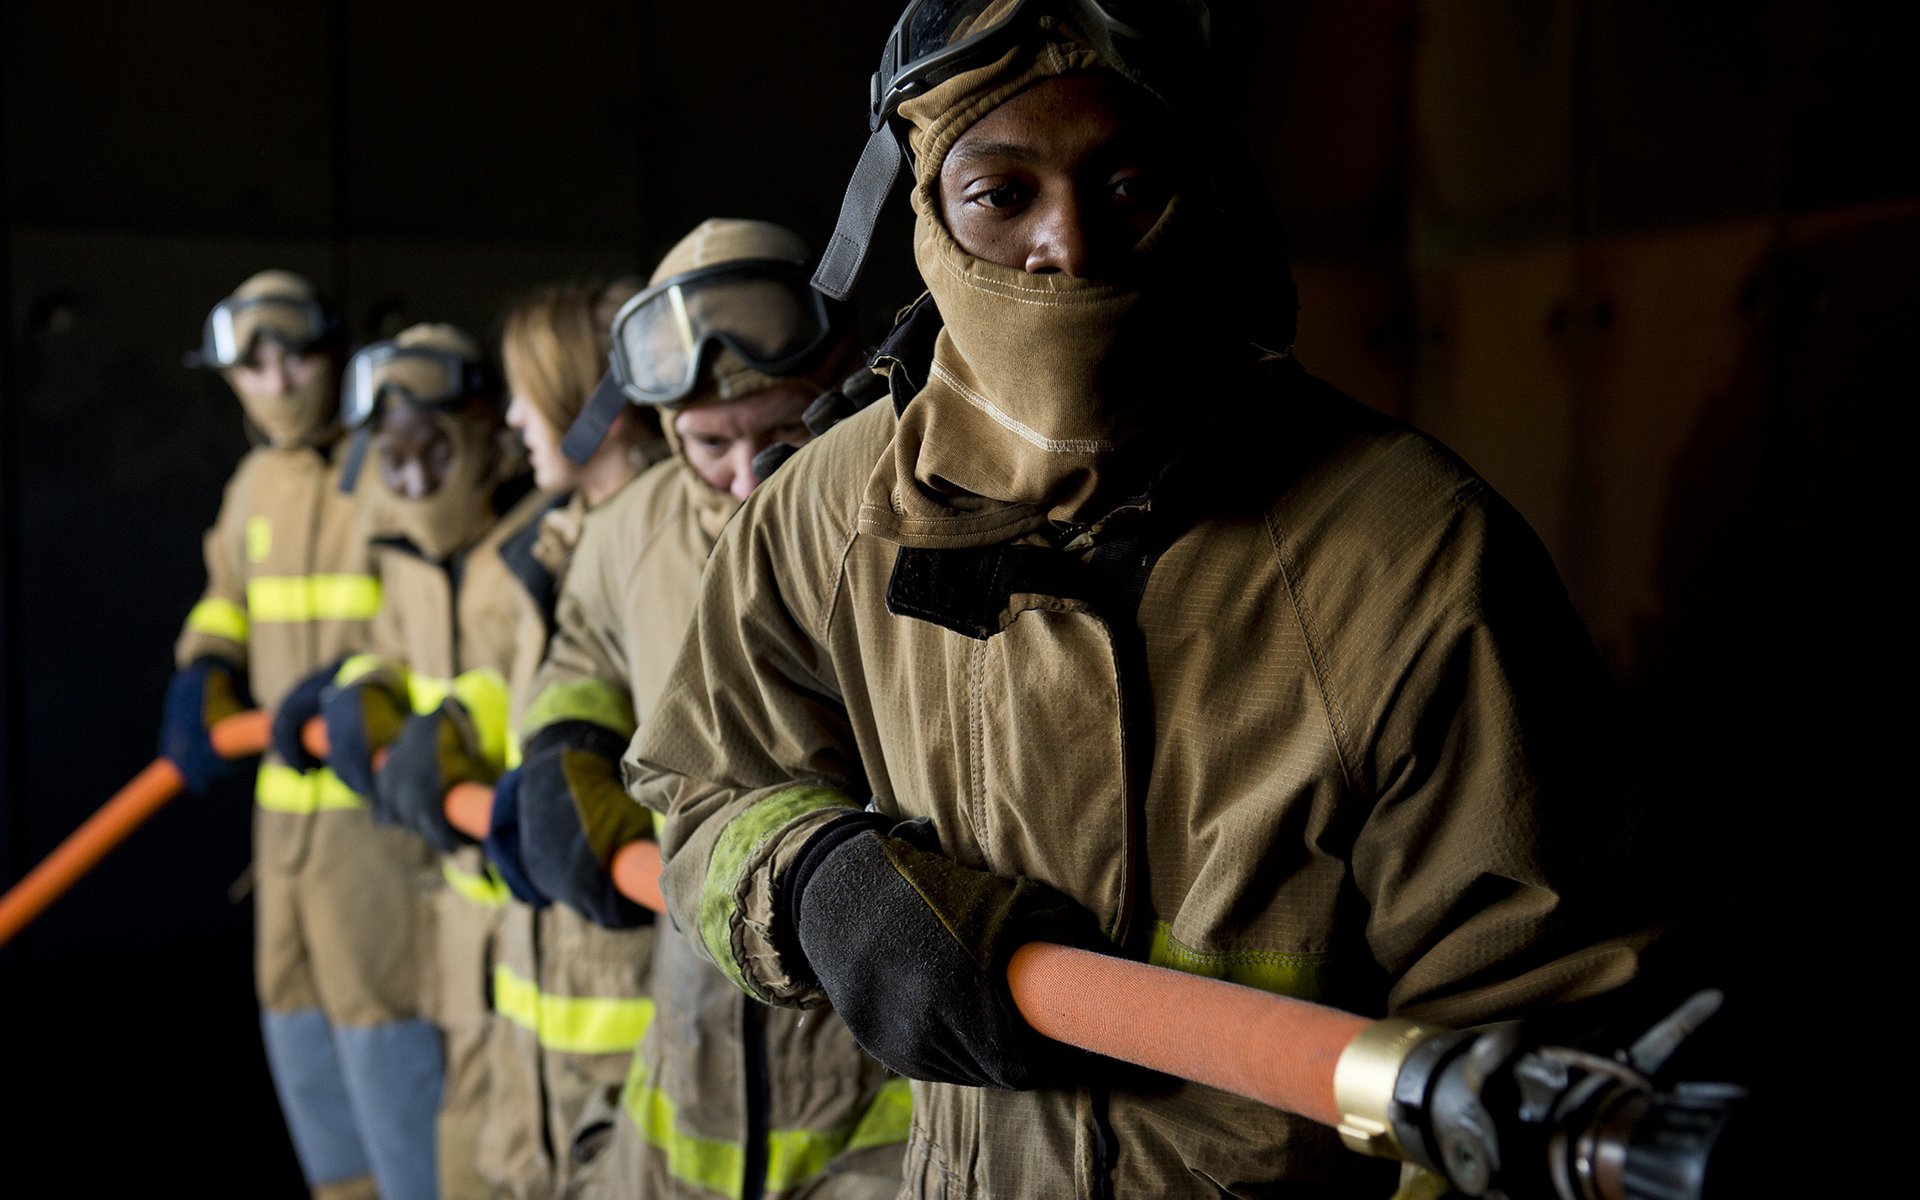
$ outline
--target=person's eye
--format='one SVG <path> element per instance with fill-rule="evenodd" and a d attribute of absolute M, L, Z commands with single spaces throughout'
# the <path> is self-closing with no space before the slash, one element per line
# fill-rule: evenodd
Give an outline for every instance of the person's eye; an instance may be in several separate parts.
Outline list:
<path fill-rule="evenodd" d="M 1166 199 L 1162 189 L 1151 175 L 1140 172 L 1130 172 L 1114 177 L 1109 183 L 1109 193 L 1119 207 L 1140 209 L 1163 206 Z"/>
<path fill-rule="evenodd" d="M 731 439 L 722 436 L 705 435 L 695 438 L 695 444 L 707 452 L 716 456 L 724 453 L 729 447 Z"/>
<path fill-rule="evenodd" d="M 978 186 L 967 198 L 968 202 L 983 208 L 997 210 L 1011 209 L 1027 202 L 1031 197 L 1031 192 L 1024 183 L 1016 180 L 1006 180 L 990 186 Z"/>

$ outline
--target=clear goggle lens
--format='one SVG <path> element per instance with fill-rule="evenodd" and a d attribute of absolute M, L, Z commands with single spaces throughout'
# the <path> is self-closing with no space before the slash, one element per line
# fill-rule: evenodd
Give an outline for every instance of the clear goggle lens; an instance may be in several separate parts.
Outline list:
<path fill-rule="evenodd" d="M 261 297 L 242 301 L 226 300 L 217 305 L 207 318 L 200 357 L 205 365 L 222 368 L 238 365 L 249 357 L 257 340 L 267 336 L 290 348 L 303 349 L 321 340 L 326 330 L 326 314 L 317 302 L 281 297 Z"/>
<path fill-rule="evenodd" d="M 341 416 L 349 429 L 359 428 L 372 418 L 387 395 L 394 395 L 416 408 L 444 410 L 456 407 L 477 391 L 474 366 L 455 353 L 422 347 L 402 347 L 388 341 L 367 346 L 355 355 L 348 366 Z"/>
<path fill-rule="evenodd" d="M 834 324 L 824 299 L 808 286 L 804 268 L 788 262 L 762 261 L 724 264 L 676 276 L 637 295 L 620 309 L 613 322 L 613 369 L 624 392 L 637 403 L 664 404 L 686 397 L 698 387 L 705 348 L 710 344 L 724 345 L 753 368 L 774 376 L 801 370 L 834 335 Z"/>

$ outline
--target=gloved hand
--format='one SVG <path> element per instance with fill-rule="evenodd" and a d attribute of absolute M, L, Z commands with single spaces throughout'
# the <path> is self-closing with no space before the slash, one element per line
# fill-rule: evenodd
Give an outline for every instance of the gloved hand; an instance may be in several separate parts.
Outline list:
<path fill-rule="evenodd" d="M 401 684 L 386 671 L 371 673 L 322 695 L 321 714 L 325 720 L 329 743 L 328 764 L 346 785 L 362 796 L 371 799 L 375 791 L 373 753 L 396 739 L 410 713 Z"/>
<path fill-rule="evenodd" d="M 215 751 L 208 732 L 214 724 L 251 706 L 244 681 L 232 665 L 217 657 L 204 656 L 174 673 L 165 695 L 158 753 L 176 765 L 189 792 L 205 795 L 219 787 L 243 782 L 255 770 L 255 759 L 226 760 Z"/>
<path fill-rule="evenodd" d="M 386 760 L 375 777 L 370 807 L 376 821 L 412 830 L 444 855 L 474 842 L 451 825 L 445 817 L 445 796 L 455 783 L 491 781 L 493 774 L 478 750 L 479 740 L 463 705 L 450 698 L 433 711 L 408 719 L 392 742 Z"/>
<path fill-rule="evenodd" d="M 518 794 L 523 768 L 515 768 L 502 775 L 494 785 L 494 799 L 490 814 L 488 835 L 482 844 L 487 857 L 516 899 L 536 909 L 544 908 L 552 902 L 532 881 L 525 868 L 521 848 Z"/>
<path fill-rule="evenodd" d="M 561 721 L 543 728 L 527 743 L 517 798 L 521 860 L 532 883 L 540 892 L 571 907 L 604 928 L 625 929 L 650 923 L 652 912 L 620 895 L 608 870 L 614 854 L 629 841 L 653 836 L 651 813 L 627 796 L 619 780 L 619 760 L 626 742 L 603 727 L 584 721 Z"/>
<path fill-rule="evenodd" d="M 305 676 L 283 699 L 273 718 L 271 728 L 271 745 L 280 758 L 289 765 L 303 771 L 315 770 L 325 764 L 306 750 L 303 739 L 307 722 L 320 714 L 322 697 L 340 666 L 337 662 Z"/>
<path fill-rule="evenodd" d="M 789 961 L 811 971 L 858 1043 L 878 1061 L 899 1074 L 922 1080 L 1019 1089 L 1088 1076 L 1095 1069 L 1092 1057 L 1038 1035 L 1020 1016 L 1006 984 L 1006 964 L 1019 945 L 1040 940 L 1111 952 L 1094 916 L 1048 885 L 964 867 L 941 855 L 929 820 L 900 823 L 879 814 L 859 811 L 817 831 L 778 881 L 777 904 L 783 926 L 775 935 Z"/>

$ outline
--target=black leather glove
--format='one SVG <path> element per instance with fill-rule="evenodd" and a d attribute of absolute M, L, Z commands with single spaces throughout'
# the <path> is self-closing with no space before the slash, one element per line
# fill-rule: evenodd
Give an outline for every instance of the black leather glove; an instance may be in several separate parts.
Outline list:
<path fill-rule="evenodd" d="M 309 753 L 303 741 L 305 727 L 310 720 L 320 714 L 322 696 L 341 665 L 337 662 L 305 676 L 283 699 L 273 718 L 271 728 L 271 745 L 280 758 L 289 765 L 304 771 L 311 771 L 325 765 L 323 761 Z"/>
<path fill-rule="evenodd" d="M 505 773 L 496 781 L 487 837 L 482 844 L 486 856 L 516 899 L 536 909 L 547 907 L 552 901 L 532 881 L 525 868 L 521 846 L 518 795 L 523 768 L 516 768 Z"/>
<path fill-rule="evenodd" d="M 864 812 L 851 814 L 819 830 L 779 879 L 778 910 L 790 926 L 775 933 L 790 961 L 795 947 L 860 1045 L 884 1066 L 911 1078 L 976 1086 L 1029 1088 L 1088 1075 L 1090 1056 L 1038 1035 L 1019 1015 L 1006 984 L 1006 964 L 1017 947 L 1036 940 L 1111 951 L 1093 916 L 1068 897 L 1041 883 L 966 868 L 939 854 L 937 839 L 928 820 L 897 824 L 891 818 Z"/>
<path fill-rule="evenodd" d="M 518 800 L 520 859 L 532 884 L 543 894 L 565 904 L 605 928 L 626 929 L 651 923 L 654 914 L 619 893 L 609 872 L 612 858 L 627 842 L 652 836 L 652 814 L 627 796 L 619 777 L 619 762 L 626 740 L 591 722 L 572 720 L 545 726 L 526 744 Z"/>
<path fill-rule="evenodd" d="M 375 791 L 373 752 L 388 745 L 397 737 L 409 714 L 404 692 L 379 672 L 361 678 L 345 686 L 323 691 L 321 705 L 329 740 L 328 764 L 346 785 L 365 798 L 372 799 Z"/>
<path fill-rule="evenodd" d="M 412 830 L 444 855 L 475 842 L 446 821 L 445 796 L 455 783 L 489 781 L 491 775 L 478 750 L 478 739 L 459 701 L 447 700 L 434 711 L 409 718 L 390 746 L 386 760 L 375 777 L 370 806 L 376 821 Z"/>
<path fill-rule="evenodd" d="M 177 767 L 188 791 L 205 796 L 220 788 L 244 782 L 257 767 L 254 757 L 232 760 L 225 759 L 214 749 L 210 735 L 211 726 L 250 707 L 245 682 L 232 665 L 217 657 L 203 656 L 174 674 L 166 691 L 158 752 Z"/>

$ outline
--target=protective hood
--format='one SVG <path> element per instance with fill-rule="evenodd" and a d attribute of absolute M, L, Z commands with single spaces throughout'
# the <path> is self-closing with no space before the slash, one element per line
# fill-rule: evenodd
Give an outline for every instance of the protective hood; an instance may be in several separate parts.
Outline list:
<path fill-rule="evenodd" d="M 898 471 L 936 495 L 977 497 L 1037 509 L 1056 523 L 1077 524 L 1096 516 L 1122 494 L 1140 487 L 1170 445 L 1164 436 L 1183 397 L 1204 386 L 1194 364 L 1218 360 L 1223 328 L 1207 311 L 1229 294 L 1205 277 L 1213 256 L 1182 215 L 1189 199 L 1177 194 L 1138 246 L 1137 262 L 1123 279 L 1081 279 L 1061 274 L 1033 274 L 977 259 L 957 245 L 939 217 L 938 173 L 951 146 L 986 113 L 1039 81 L 1071 73 L 1109 69 L 1097 53 L 1059 22 L 1043 18 L 1041 39 L 1015 48 L 993 64 L 957 75 L 900 107 L 918 173 L 913 194 L 916 263 L 944 321 L 926 384 L 902 415 L 895 449 Z"/>
<path fill-rule="evenodd" d="M 449 412 L 444 407 L 418 408 L 451 443 L 451 462 L 437 489 L 425 496 L 411 499 L 392 490 L 380 469 L 369 470 L 368 511 L 373 534 L 403 537 L 429 558 L 442 561 L 476 542 L 499 516 L 493 505 L 494 492 L 509 464 L 500 450 L 503 426 L 500 413 L 491 403 L 476 403 Z M 478 361 L 479 345 L 461 330 L 448 325 L 417 325 L 401 332 L 394 340 L 397 345 L 446 351 L 469 361 Z M 390 397 L 385 403 L 405 403 Z"/>
<path fill-rule="evenodd" d="M 430 559 L 443 560 L 475 543 L 498 517 L 491 500 L 501 472 L 499 421 L 494 416 L 469 413 L 456 415 L 435 413 L 429 418 L 452 443 L 452 462 L 439 487 L 425 497 L 408 498 L 392 490 L 379 470 L 369 470 L 370 507 L 375 535 L 404 537 Z"/>
<path fill-rule="evenodd" d="M 242 357 L 258 338 L 272 338 L 289 351 L 308 351 L 326 336 L 327 330 L 315 287 L 303 277 L 281 270 L 266 270 L 249 277 L 215 311 L 229 314 L 224 335 Z M 310 380 L 276 397 L 248 395 L 234 380 L 232 365 L 220 364 L 250 423 L 275 448 L 289 449 L 326 442 L 337 432 L 338 384 L 332 368 L 317 369 Z M 197 358 L 209 361 L 209 348 L 204 346 Z"/>

